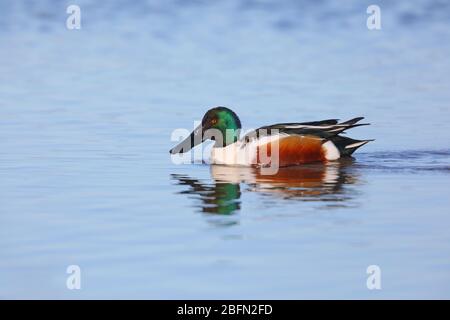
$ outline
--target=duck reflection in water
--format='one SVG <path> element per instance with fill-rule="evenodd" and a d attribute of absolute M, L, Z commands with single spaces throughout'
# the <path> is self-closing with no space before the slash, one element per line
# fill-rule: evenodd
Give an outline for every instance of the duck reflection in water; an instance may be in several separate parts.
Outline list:
<path fill-rule="evenodd" d="M 191 195 L 200 200 L 198 206 L 202 212 L 209 213 L 227 215 L 237 212 L 241 207 L 241 192 L 255 192 L 287 201 L 291 200 L 298 201 L 317 201 L 326 202 L 326 207 L 344 206 L 346 202 L 354 197 L 355 191 L 345 190 L 344 186 L 358 182 L 357 175 L 349 165 L 353 160 L 344 160 L 327 164 L 314 164 L 281 168 L 276 175 L 264 175 L 256 168 L 211 165 L 211 181 L 197 179 L 181 174 L 171 174 L 172 178 L 180 185 L 189 187 L 178 193 Z"/>

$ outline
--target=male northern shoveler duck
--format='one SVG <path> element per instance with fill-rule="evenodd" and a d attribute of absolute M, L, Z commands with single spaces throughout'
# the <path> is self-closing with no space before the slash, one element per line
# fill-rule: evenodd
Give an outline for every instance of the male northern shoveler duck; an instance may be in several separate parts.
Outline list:
<path fill-rule="evenodd" d="M 338 124 L 338 119 L 331 119 L 311 122 L 293 123 L 283 123 L 265 126 L 248 133 L 240 138 L 241 123 L 235 112 L 225 107 L 216 107 L 206 112 L 201 123 L 186 139 L 170 150 L 170 154 L 185 153 L 195 146 L 209 139 L 216 141 L 211 154 L 211 163 L 227 165 L 260 166 L 271 165 L 275 160 L 280 167 L 317 162 L 325 162 L 351 156 L 355 150 L 372 140 L 356 140 L 341 135 L 345 130 L 359 126 L 368 125 L 367 123 L 362 124 L 358 123 L 364 117 L 358 117 Z"/>

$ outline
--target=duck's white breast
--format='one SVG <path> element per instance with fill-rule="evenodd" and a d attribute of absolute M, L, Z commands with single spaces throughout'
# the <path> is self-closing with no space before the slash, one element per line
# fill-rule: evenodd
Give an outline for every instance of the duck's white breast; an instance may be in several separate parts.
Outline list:
<path fill-rule="evenodd" d="M 250 148 L 250 144 L 243 145 L 241 141 L 237 142 L 222 148 L 213 147 L 211 153 L 211 163 L 215 164 L 234 165 L 239 165 L 250 166 L 253 158 L 252 154 L 254 148 Z M 251 154 L 247 157 L 246 154 L 250 154 Z"/>
<path fill-rule="evenodd" d="M 252 140 L 246 143 L 240 140 L 235 143 L 225 147 L 221 148 L 212 148 L 211 157 L 211 163 L 216 164 L 249 166 L 257 164 L 257 157 L 258 147 L 274 141 L 287 136 L 286 134 L 279 134 L 277 135 L 267 136 Z"/>

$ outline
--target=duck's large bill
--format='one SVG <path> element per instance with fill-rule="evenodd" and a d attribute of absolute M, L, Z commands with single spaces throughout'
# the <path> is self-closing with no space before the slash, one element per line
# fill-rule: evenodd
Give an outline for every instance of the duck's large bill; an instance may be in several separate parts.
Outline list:
<path fill-rule="evenodd" d="M 203 142 L 204 141 L 203 134 L 202 135 L 203 129 L 202 124 L 200 124 L 190 135 L 177 145 L 173 148 L 170 151 L 171 154 L 184 153 L 190 150 L 197 145 Z"/>

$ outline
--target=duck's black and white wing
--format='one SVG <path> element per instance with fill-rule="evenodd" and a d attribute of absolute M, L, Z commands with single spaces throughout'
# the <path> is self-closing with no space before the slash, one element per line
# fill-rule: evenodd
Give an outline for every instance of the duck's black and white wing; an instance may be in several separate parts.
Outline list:
<path fill-rule="evenodd" d="M 294 123 L 283 123 L 266 126 L 257 129 L 257 131 L 266 130 L 268 131 L 277 130 L 281 133 L 291 134 L 308 135 L 312 135 L 320 137 L 325 139 L 329 139 L 330 137 L 335 136 L 349 129 L 360 126 L 368 125 L 368 123 L 357 123 L 363 119 L 363 117 L 359 117 L 344 122 L 338 123 L 338 119 L 333 119 L 321 121 L 312 122 Z"/>

